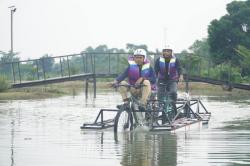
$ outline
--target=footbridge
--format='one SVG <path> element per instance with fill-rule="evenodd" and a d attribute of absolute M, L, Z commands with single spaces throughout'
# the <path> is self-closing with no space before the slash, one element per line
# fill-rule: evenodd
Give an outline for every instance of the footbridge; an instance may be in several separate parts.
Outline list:
<path fill-rule="evenodd" d="M 70 81 L 81 80 L 85 81 L 85 92 L 88 92 L 88 83 L 93 83 L 94 93 L 94 97 L 96 94 L 96 79 L 101 79 L 105 80 L 109 78 L 114 78 L 125 69 L 128 64 L 127 59 L 130 53 L 102 53 L 94 52 L 96 53 L 81 52 L 83 53 L 52 57 L 45 57 L 38 59 L 32 59 L 12 62 L 0 63 L 0 74 L 8 79 L 12 88 L 17 88 L 33 86 Z M 218 85 L 222 85 L 226 86 L 230 89 L 236 88 L 246 90 L 250 90 L 250 83 L 244 81 L 243 79 L 235 81 L 230 69 L 226 70 L 221 67 L 221 71 L 213 64 L 209 61 L 202 59 L 193 63 L 189 62 L 183 57 L 179 57 L 182 65 L 183 63 L 185 81 L 195 81 Z M 155 53 L 148 57 L 153 64 L 155 60 L 159 55 Z"/>

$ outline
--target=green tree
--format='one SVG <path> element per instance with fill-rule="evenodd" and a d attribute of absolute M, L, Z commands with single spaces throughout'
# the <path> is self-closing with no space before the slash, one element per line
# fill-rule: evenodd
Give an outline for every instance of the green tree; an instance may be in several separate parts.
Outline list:
<path fill-rule="evenodd" d="M 55 62 L 54 58 L 53 58 L 47 54 L 46 54 L 39 59 L 39 64 L 41 67 L 42 68 L 43 68 L 45 72 L 53 71 L 52 70 L 54 64 L 54 60 Z"/>
<path fill-rule="evenodd" d="M 196 54 L 194 55 L 204 57 L 208 57 L 210 56 L 210 52 L 209 51 L 210 47 L 208 43 L 207 38 L 203 38 L 202 40 L 196 40 L 193 44 L 193 45 L 188 48 L 193 52 L 191 53 Z"/>
<path fill-rule="evenodd" d="M 20 53 L 11 53 L 10 51 L 8 52 L 0 51 L 0 62 L 4 63 L 8 62 L 19 61 L 19 57 L 16 56 Z"/>
<path fill-rule="evenodd" d="M 132 43 L 128 43 L 126 44 L 126 48 L 129 52 L 133 53 L 132 52 L 139 48 L 144 49 L 148 52 L 148 49 L 147 45 L 143 44 L 139 45 L 131 44 Z"/>
<path fill-rule="evenodd" d="M 218 20 L 213 20 L 210 24 L 208 28 L 208 42 L 210 46 L 210 49 L 212 57 L 217 63 L 222 63 L 225 61 L 232 60 L 233 65 L 239 65 L 240 61 L 238 55 L 235 50 L 238 45 L 242 45 L 250 47 L 250 0 L 245 1 L 233 1 L 227 5 L 227 10 L 228 14 L 225 15 Z"/>
<path fill-rule="evenodd" d="M 7 79 L 12 79 L 13 68 L 11 67 L 16 67 L 17 63 L 10 64 L 12 63 L 9 62 L 15 62 L 19 61 L 19 57 L 16 56 L 20 53 L 11 53 L 10 51 L 8 52 L 0 51 L 0 73 L 5 75 Z"/>
<path fill-rule="evenodd" d="M 240 60 L 242 69 L 241 73 L 243 77 L 246 76 L 248 76 L 250 79 L 250 49 L 248 49 L 245 47 L 240 45 L 236 48 L 238 49 L 235 49 L 237 53 L 241 56 L 241 62 Z"/>

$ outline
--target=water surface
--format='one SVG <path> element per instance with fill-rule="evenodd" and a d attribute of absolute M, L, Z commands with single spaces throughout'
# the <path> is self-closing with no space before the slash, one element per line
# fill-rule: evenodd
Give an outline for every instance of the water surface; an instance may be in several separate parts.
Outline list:
<path fill-rule="evenodd" d="M 137 131 L 123 134 L 114 135 L 112 129 L 93 131 L 80 130 L 80 126 L 86 122 L 93 122 L 100 108 L 114 108 L 121 100 L 120 96 L 115 92 L 98 92 L 96 100 L 91 97 L 86 100 L 83 94 L 75 97 L 69 96 L 52 99 L 21 101 L 8 101 L 0 102 L 0 166 L 65 166 L 100 165 L 105 166 L 118 165 L 131 166 L 129 165 L 141 166 L 162 165 L 166 166 L 207 165 L 250 165 L 250 134 L 249 127 L 250 112 L 249 101 L 245 100 L 241 100 L 241 102 L 227 101 L 224 99 L 220 101 L 203 96 L 202 100 L 207 109 L 212 112 L 212 116 L 209 125 L 186 132 L 178 132 L 174 133 L 162 132 Z M 113 117 L 113 114 L 109 114 L 108 117 Z"/>

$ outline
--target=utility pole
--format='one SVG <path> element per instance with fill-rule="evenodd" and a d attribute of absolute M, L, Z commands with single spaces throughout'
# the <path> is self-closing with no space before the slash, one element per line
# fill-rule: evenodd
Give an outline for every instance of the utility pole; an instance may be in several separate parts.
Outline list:
<path fill-rule="evenodd" d="M 169 46 L 167 43 L 167 29 L 168 28 L 164 27 L 164 44 L 163 48 L 168 48 Z"/>
<path fill-rule="evenodd" d="M 166 40 L 167 32 L 167 28 L 164 28 L 164 44 L 163 48 L 166 48 L 167 46 Z"/>
<path fill-rule="evenodd" d="M 11 17 L 11 48 L 10 52 L 13 57 L 13 14 L 16 10 L 15 6 L 10 6 L 9 9 L 10 7 Z"/>

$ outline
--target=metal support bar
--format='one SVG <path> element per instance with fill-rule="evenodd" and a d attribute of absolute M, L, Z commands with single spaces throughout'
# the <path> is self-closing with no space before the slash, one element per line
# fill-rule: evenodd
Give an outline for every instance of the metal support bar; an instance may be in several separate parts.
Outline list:
<path fill-rule="evenodd" d="M 96 64 L 95 61 L 95 53 L 93 56 L 93 70 L 92 70 L 95 75 Z M 92 55 L 92 54 L 91 53 L 91 55 Z"/>
<path fill-rule="evenodd" d="M 103 123 L 104 118 L 103 111 L 101 111 L 101 123 Z"/>
<path fill-rule="evenodd" d="M 94 98 L 96 98 L 96 75 L 94 73 L 93 80 L 93 84 L 94 94 Z"/>
<path fill-rule="evenodd" d="M 88 62 L 87 64 L 88 58 L 88 54 L 86 54 L 85 57 L 85 71 L 87 74 L 88 70 Z"/>
<path fill-rule="evenodd" d="M 193 114 L 197 119 L 198 116 L 201 120 L 203 118 L 198 114 L 193 111 L 191 107 L 187 104 L 187 108 L 189 109 L 189 112 Z"/>
<path fill-rule="evenodd" d="M 18 68 L 19 78 L 20 84 L 21 82 L 21 78 L 20 65 L 19 66 L 20 62 L 18 62 Z"/>
<path fill-rule="evenodd" d="M 71 74 L 70 71 L 70 67 L 68 57 L 67 55 L 67 62 L 68 70 L 68 74 L 69 78 Z"/>
<path fill-rule="evenodd" d="M 98 120 L 103 111 L 104 110 L 100 110 L 94 122 L 95 123 L 97 123 Z"/>
<path fill-rule="evenodd" d="M 86 69 L 85 65 L 84 56 L 85 55 L 81 54 L 82 59 L 83 67 L 82 69 L 84 73 L 86 72 L 85 67 Z"/>
<path fill-rule="evenodd" d="M 88 79 L 86 79 L 85 84 L 85 98 L 88 98 Z"/>
<path fill-rule="evenodd" d="M 63 77 L 63 72 L 62 65 L 61 56 L 60 59 L 60 67 L 61 77 Z"/>
<path fill-rule="evenodd" d="M 206 112 L 207 113 L 211 113 L 209 112 L 208 111 L 200 100 L 199 101 L 199 102 L 203 108 Z"/>
<path fill-rule="evenodd" d="M 117 66 L 116 64 L 117 68 L 117 73 L 119 73 L 119 54 L 117 57 Z"/>
<path fill-rule="evenodd" d="M 39 81 L 39 64 L 37 59 L 36 61 L 36 66 L 37 78 Z"/>
<path fill-rule="evenodd" d="M 40 59 L 42 60 L 42 63 L 43 75 L 44 80 L 46 80 L 45 68 L 44 63 L 44 58 Z"/>
<path fill-rule="evenodd" d="M 13 63 L 15 62 L 12 62 L 11 65 L 13 78 L 14 84 L 16 82 L 15 79 L 15 73 Z"/>
<path fill-rule="evenodd" d="M 108 66 L 109 64 L 108 74 L 110 74 L 110 67 L 111 69 L 110 62 L 110 58 L 111 60 L 110 55 L 109 53 L 108 55 L 108 64 L 109 62 Z"/>

